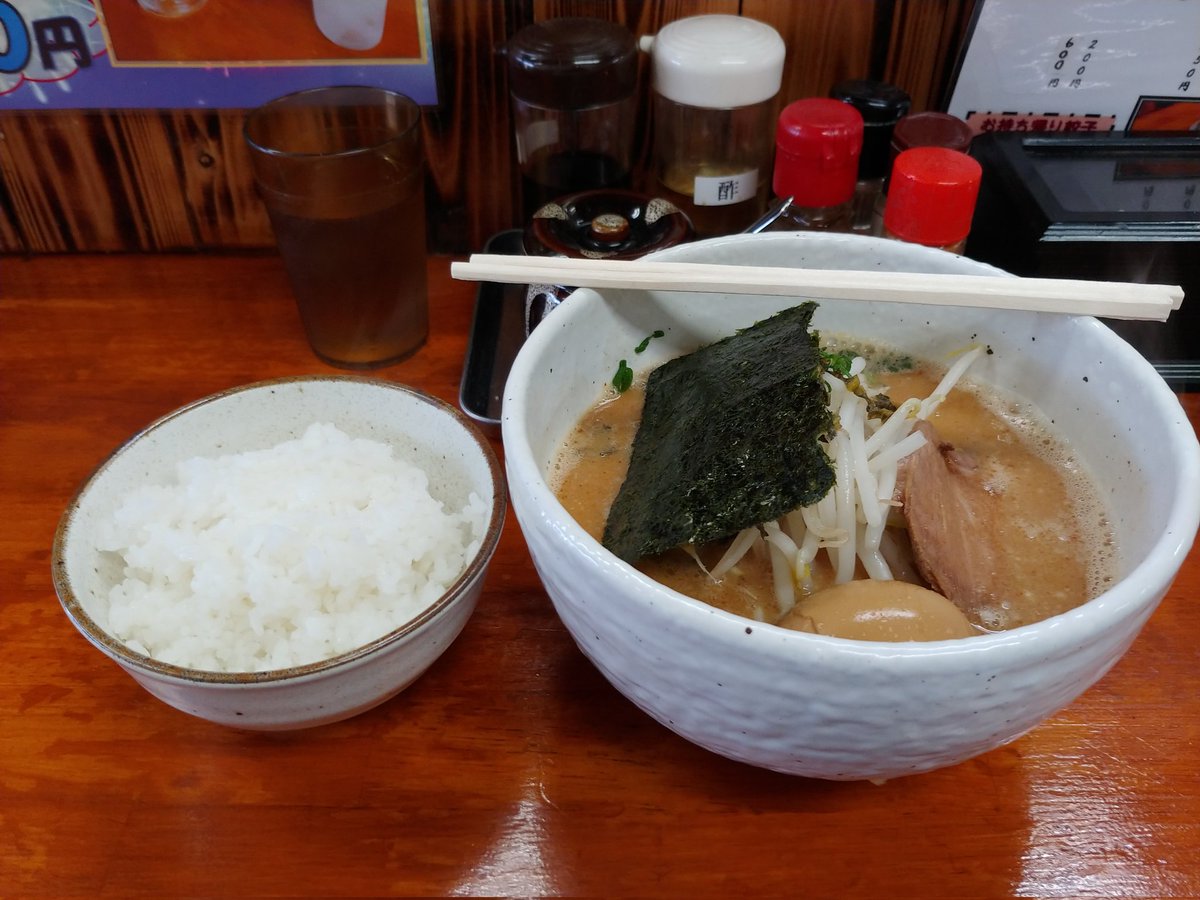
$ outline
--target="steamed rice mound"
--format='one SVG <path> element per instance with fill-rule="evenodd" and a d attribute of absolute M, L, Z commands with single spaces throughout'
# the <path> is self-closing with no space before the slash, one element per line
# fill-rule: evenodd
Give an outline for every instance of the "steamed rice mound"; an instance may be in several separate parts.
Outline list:
<path fill-rule="evenodd" d="M 235 672 L 265 671 L 316 662 L 353 649 L 389 633 L 433 604 L 465 569 L 478 550 L 487 527 L 488 506 L 473 493 L 461 511 L 448 511 L 429 492 L 426 472 L 395 455 L 388 444 L 349 437 L 331 424 L 312 424 L 302 436 L 268 449 L 207 458 L 194 457 L 176 465 L 176 484 L 139 487 L 122 500 L 99 548 L 122 555 L 125 578 L 110 591 L 107 630 L 134 650 L 168 663 L 210 671 Z"/>

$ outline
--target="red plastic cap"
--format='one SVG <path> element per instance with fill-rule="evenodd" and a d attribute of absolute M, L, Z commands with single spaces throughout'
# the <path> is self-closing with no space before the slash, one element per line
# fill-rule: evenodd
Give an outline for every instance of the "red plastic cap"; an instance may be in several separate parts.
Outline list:
<path fill-rule="evenodd" d="M 894 162 L 888 189 L 883 223 L 885 230 L 903 240 L 928 246 L 942 247 L 954 244 L 966 237 L 969 232 L 979 190 L 982 172 L 980 164 L 965 153 L 940 147 L 916 147 L 900 153 Z"/>
<path fill-rule="evenodd" d="M 774 195 L 781 197 L 792 197 L 796 206 L 817 208 L 837 205 L 849 201 L 854 194 L 863 139 L 863 118 L 857 109 L 839 100 L 828 98 L 812 98 L 792 102 L 781 112 L 776 133 L 776 155 L 773 182 Z"/>

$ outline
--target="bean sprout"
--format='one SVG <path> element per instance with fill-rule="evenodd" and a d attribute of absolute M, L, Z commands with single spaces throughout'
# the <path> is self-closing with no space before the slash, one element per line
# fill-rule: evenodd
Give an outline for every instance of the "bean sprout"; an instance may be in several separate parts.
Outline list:
<path fill-rule="evenodd" d="M 759 535 L 756 527 L 751 527 L 741 531 L 732 541 L 725 553 L 709 573 L 712 578 L 719 579 L 734 567 L 751 547 Z"/>
<path fill-rule="evenodd" d="M 813 589 L 812 567 L 819 552 L 825 550 L 834 568 L 835 584 L 852 580 L 860 563 L 870 579 L 893 580 L 894 574 L 887 557 L 897 558 L 895 543 L 885 528 L 895 503 L 893 498 L 900 461 L 927 442 L 923 434 L 913 430 L 916 422 L 930 417 L 985 348 L 976 346 L 959 356 L 927 398 L 905 400 L 886 420 L 870 417 L 866 398 L 882 392 L 860 380 L 867 361 L 856 356 L 850 367 L 851 378 L 859 381 L 854 391 L 844 381 L 826 371 L 822 377 L 829 390 L 828 407 L 834 418 L 835 432 L 824 445 L 836 475 L 835 486 L 815 503 L 739 533 L 709 574 L 717 580 L 727 573 L 749 552 L 766 553 L 771 563 L 774 592 L 782 615 L 796 603 L 796 589 L 806 593 Z"/>
<path fill-rule="evenodd" d="M 837 428 L 825 446 L 836 475 L 836 485 L 818 502 L 780 520 L 792 531 L 790 539 L 775 522 L 763 528 L 772 550 L 773 578 L 779 607 L 785 611 L 795 605 L 794 586 L 805 592 L 812 589 L 812 566 L 819 551 L 825 550 L 833 566 L 835 584 L 852 580 L 859 563 L 871 579 L 891 580 L 894 576 L 886 557 L 894 554 L 885 528 L 895 503 L 893 498 L 900 461 L 926 443 L 924 435 L 913 430 L 916 422 L 931 416 L 985 348 L 975 347 L 960 355 L 927 398 L 906 400 L 885 420 L 869 417 L 867 400 L 860 393 L 872 398 L 880 392 L 861 382 L 851 391 L 844 382 L 826 371 L 822 376 L 829 389 L 829 408 Z M 851 379 L 860 379 L 867 361 L 857 356 L 850 367 Z"/>

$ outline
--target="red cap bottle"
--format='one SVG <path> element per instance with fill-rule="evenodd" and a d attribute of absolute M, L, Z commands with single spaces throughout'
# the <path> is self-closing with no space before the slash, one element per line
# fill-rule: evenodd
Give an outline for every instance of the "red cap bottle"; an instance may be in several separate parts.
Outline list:
<path fill-rule="evenodd" d="M 834 227 L 847 217 L 855 191 L 864 130 L 862 115 L 852 105 L 830 98 L 810 98 L 793 102 L 784 109 L 779 117 L 776 134 L 776 155 L 772 190 L 777 197 L 793 199 L 789 211 L 790 227 Z M 836 211 L 837 223 L 830 221 L 829 211 Z"/>
<path fill-rule="evenodd" d="M 885 234 L 905 241 L 960 252 L 970 229 L 980 186 L 982 168 L 976 160 L 961 151 L 932 146 L 911 148 L 900 153 L 893 164 L 883 221 Z"/>

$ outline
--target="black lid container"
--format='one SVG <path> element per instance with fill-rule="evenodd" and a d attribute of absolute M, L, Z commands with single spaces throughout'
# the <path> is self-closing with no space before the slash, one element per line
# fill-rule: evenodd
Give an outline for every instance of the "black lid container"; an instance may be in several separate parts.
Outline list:
<path fill-rule="evenodd" d="M 567 194 L 598 188 L 629 186 L 637 105 L 636 97 L 638 52 L 632 32 L 617 23 L 587 17 L 564 17 L 535 23 L 521 29 L 504 45 L 519 170 L 521 174 L 524 217 L 528 221 L 541 206 Z"/>
<path fill-rule="evenodd" d="M 894 127 L 899 120 L 908 114 L 911 107 L 911 98 L 906 92 L 895 86 L 882 82 L 863 79 L 842 81 L 834 85 L 829 96 L 854 106 L 862 115 L 864 123 L 863 145 L 859 163 L 859 179 L 884 178 L 888 173 L 891 162 L 891 144 Z"/>

